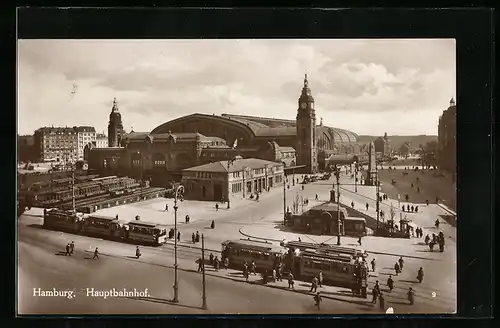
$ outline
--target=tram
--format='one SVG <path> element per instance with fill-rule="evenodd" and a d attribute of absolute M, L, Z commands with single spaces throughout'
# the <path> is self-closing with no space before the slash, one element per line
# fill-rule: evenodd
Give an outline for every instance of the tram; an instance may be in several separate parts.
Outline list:
<path fill-rule="evenodd" d="M 291 242 L 284 244 L 276 245 L 269 242 L 246 239 L 239 240 L 229 240 L 222 243 L 222 255 L 229 258 L 229 266 L 240 270 L 246 260 L 247 264 L 255 260 L 257 271 L 272 270 L 279 262 L 284 264 L 285 274 L 292 271 L 295 277 L 308 282 L 321 271 L 325 284 L 351 289 L 353 295 L 363 298 L 367 298 L 367 286 L 368 268 L 364 259 L 368 255 L 364 251 L 343 247 L 297 242 Z"/>
<path fill-rule="evenodd" d="M 167 237 L 167 228 L 159 224 L 141 221 L 130 221 L 126 226 L 127 231 L 125 233 L 127 241 L 146 243 L 144 244 L 152 244 L 156 246 L 159 246 L 166 243 Z"/>
<path fill-rule="evenodd" d="M 58 230 L 64 230 L 72 232 L 77 233 L 81 232 L 83 220 L 83 213 L 75 213 L 72 211 L 66 211 L 58 209 L 44 209 L 44 215 L 43 226 L 46 228 Z"/>
<path fill-rule="evenodd" d="M 118 239 L 120 240 L 125 238 L 125 222 L 115 217 L 111 217 L 96 215 L 86 215 L 83 217 L 83 221 L 82 231 L 87 235 L 93 235 L 113 239 Z"/>
<path fill-rule="evenodd" d="M 271 270 L 281 261 L 286 253 L 286 249 L 268 242 L 248 239 L 243 239 L 239 240 L 229 240 L 222 243 L 222 255 L 228 258 L 229 262 L 232 267 L 242 269 L 245 261 L 249 264 L 254 260 L 258 271 L 263 271 L 266 269 Z"/>

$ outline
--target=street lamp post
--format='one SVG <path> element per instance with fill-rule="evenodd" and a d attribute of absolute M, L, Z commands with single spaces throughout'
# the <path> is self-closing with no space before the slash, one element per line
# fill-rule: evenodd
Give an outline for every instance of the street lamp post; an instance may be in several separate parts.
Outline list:
<path fill-rule="evenodd" d="M 337 188 L 337 245 L 339 246 L 341 245 L 340 236 L 341 232 L 340 211 L 340 174 L 338 168 L 336 172 Z"/>
<path fill-rule="evenodd" d="M 178 267 L 177 244 L 177 209 L 178 211 L 177 201 L 179 194 L 184 192 L 184 187 L 180 184 L 175 191 L 174 200 L 174 260 L 175 258 L 174 267 L 174 287 L 173 285 L 174 292 L 174 296 L 172 302 L 176 303 L 179 301 L 178 298 Z"/>
<path fill-rule="evenodd" d="M 205 248 L 204 243 L 204 236 L 203 233 L 201 237 L 202 241 L 202 256 L 201 260 L 202 272 L 202 309 L 207 309 L 206 296 L 206 292 L 205 285 L 206 287 L 205 272 L 205 268 L 204 263 L 205 265 L 204 256 L 204 252 Z"/>
<path fill-rule="evenodd" d="M 378 172 L 377 170 L 376 185 L 376 208 L 377 214 L 376 216 L 377 220 L 377 224 L 376 228 L 377 236 L 379 233 L 379 229 L 380 211 L 380 182 L 378 178 Z"/>
<path fill-rule="evenodd" d="M 354 162 L 355 168 L 355 191 L 357 194 L 357 189 L 358 173 L 358 163 L 356 162 Z"/>

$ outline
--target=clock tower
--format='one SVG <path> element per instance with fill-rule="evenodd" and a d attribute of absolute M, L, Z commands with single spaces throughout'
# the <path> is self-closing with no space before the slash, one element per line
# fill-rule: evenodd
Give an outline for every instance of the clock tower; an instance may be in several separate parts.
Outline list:
<path fill-rule="evenodd" d="M 109 116 L 108 133 L 108 147 L 120 147 L 122 138 L 124 133 L 121 117 L 118 107 L 117 103 L 116 98 L 114 98 L 112 110 Z"/>
<path fill-rule="evenodd" d="M 318 160 L 316 140 L 316 119 L 314 105 L 314 99 L 311 94 L 311 91 L 308 84 L 307 73 L 304 79 L 304 85 L 302 89 L 302 92 L 298 100 L 298 107 L 296 119 L 297 141 L 296 153 L 297 165 L 306 165 L 305 172 L 308 173 L 316 173 L 318 169 Z"/>

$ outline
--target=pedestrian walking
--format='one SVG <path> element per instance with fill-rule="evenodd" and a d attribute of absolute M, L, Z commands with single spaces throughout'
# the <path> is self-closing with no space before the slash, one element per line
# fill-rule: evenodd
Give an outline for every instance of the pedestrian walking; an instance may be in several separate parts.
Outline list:
<path fill-rule="evenodd" d="M 381 294 L 381 289 L 379 283 L 379 281 L 377 280 L 374 286 L 374 290 L 375 288 L 378 292 L 378 294 Z"/>
<path fill-rule="evenodd" d="M 410 206 L 408 203 L 407 208 L 407 212 L 410 212 Z"/>
<path fill-rule="evenodd" d="M 186 215 L 185 218 L 185 222 L 187 225 L 190 221 L 190 219 L 189 215 Z"/>
<path fill-rule="evenodd" d="M 418 206 L 415 206 L 415 212 L 419 213 L 418 212 Z"/>
<path fill-rule="evenodd" d="M 380 293 L 378 300 L 379 298 L 379 307 L 381 311 L 385 311 L 385 300 L 382 293 Z"/>
<path fill-rule="evenodd" d="M 402 257 L 401 255 L 400 258 L 399 257 L 398 262 L 400 270 L 401 271 L 403 270 L 404 262 L 403 258 Z"/>
<path fill-rule="evenodd" d="M 429 206 L 429 200 L 426 200 L 426 205 Z"/>
<path fill-rule="evenodd" d="M 168 207 L 169 209 L 168 204 L 165 205 L 165 210 L 163 210 L 168 212 Z"/>
<path fill-rule="evenodd" d="M 366 203 L 366 210 L 367 212 L 369 208 L 369 204 L 367 203 Z"/>
<path fill-rule="evenodd" d="M 197 272 L 202 272 L 203 268 L 203 263 L 202 258 L 199 258 L 197 261 L 198 265 L 198 269 Z"/>
<path fill-rule="evenodd" d="M 315 305 L 316 306 L 319 311 L 320 309 L 320 304 L 322 301 L 322 299 L 320 295 L 320 291 L 319 293 L 318 291 L 314 297 Z"/>
<path fill-rule="evenodd" d="M 376 304 L 377 299 L 379 295 L 378 291 L 379 290 L 374 287 L 372 290 L 372 303 L 375 304 Z"/>
<path fill-rule="evenodd" d="M 70 247 L 70 243 L 68 243 L 65 248 L 66 252 L 65 251 L 65 256 L 69 256 L 67 255 L 71 256 Z"/>
<path fill-rule="evenodd" d="M 282 265 L 280 262 L 277 267 L 276 273 L 277 275 L 277 280 L 281 282 L 282 280 L 283 272 Z"/>
<path fill-rule="evenodd" d="M 214 257 L 213 253 L 210 253 L 209 258 L 209 263 L 212 267 L 214 264 Z"/>
<path fill-rule="evenodd" d="M 428 245 L 430 240 L 430 238 L 428 234 L 427 234 L 424 240 L 426 245 Z"/>
<path fill-rule="evenodd" d="M 315 195 L 315 200 L 318 201 L 318 194 Z"/>
<path fill-rule="evenodd" d="M 412 204 L 411 208 L 411 212 L 414 212 L 414 206 Z"/>
<path fill-rule="evenodd" d="M 94 253 L 93 259 L 97 259 L 95 258 L 99 259 L 99 255 L 98 257 L 99 254 L 98 247 L 96 247 Z"/>
<path fill-rule="evenodd" d="M 351 207 L 354 208 L 354 202 L 352 201 L 351 203 Z"/>
<path fill-rule="evenodd" d="M 424 276 L 423 268 L 421 266 L 417 274 L 417 279 L 419 283 L 422 283 Z"/>
<path fill-rule="evenodd" d="M 194 232 L 193 231 L 191 238 L 192 236 L 192 243 L 194 244 L 196 241 L 195 237 L 196 239 L 196 237 Z"/>
<path fill-rule="evenodd" d="M 216 256 L 214 260 L 214 265 L 215 271 L 219 271 L 219 267 L 220 263 L 218 257 Z"/>
<path fill-rule="evenodd" d="M 323 283 L 323 274 L 321 270 L 320 270 L 318 274 L 318 281 L 319 287 L 321 287 L 322 289 L 323 285 L 322 287 Z"/>
<path fill-rule="evenodd" d="M 200 236 L 198 231 L 196 231 L 195 240 L 195 242 L 199 242 L 200 240 Z"/>
<path fill-rule="evenodd" d="M 70 245 L 70 254 L 72 255 L 74 253 L 74 249 L 75 245 L 74 246 L 74 241 L 72 241 Z"/>
<path fill-rule="evenodd" d="M 180 242 L 180 235 L 181 235 L 179 230 L 177 233 L 177 241 Z"/>
<path fill-rule="evenodd" d="M 316 276 L 312 279 L 310 292 L 316 292 L 317 290 L 318 283 L 318 279 Z"/>
<path fill-rule="evenodd" d="M 375 258 L 369 263 L 371 263 L 372 271 L 375 272 L 376 265 Z"/>
<path fill-rule="evenodd" d="M 229 261 L 228 257 L 225 257 L 223 261 L 224 269 L 227 270 L 229 265 Z"/>
<path fill-rule="evenodd" d="M 399 275 L 400 269 L 399 264 L 397 262 L 394 264 L 394 269 L 397 277 L 398 273 Z"/>
<path fill-rule="evenodd" d="M 292 272 L 290 272 L 288 276 L 288 288 L 290 288 L 294 289 L 294 277 Z"/>
<path fill-rule="evenodd" d="M 273 268 L 272 273 L 272 282 L 276 282 L 277 276 L 277 272 L 276 268 Z"/>
<path fill-rule="evenodd" d="M 392 278 L 392 275 L 389 275 L 389 277 L 387 281 L 387 285 L 389 289 L 389 292 L 393 292 L 392 291 L 394 287 L 394 282 Z"/>
<path fill-rule="evenodd" d="M 217 202 L 215 206 L 216 210 L 217 212 L 219 210 L 219 206 Z"/>
<path fill-rule="evenodd" d="M 212 220 L 211 225 L 211 229 L 214 229 L 215 228 L 215 224 L 214 220 Z"/>
<path fill-rule="evenodd" d="M 409 287 L 409 291 L 407 293 L 408 300 L 410 303 L 410 305 L 413 305 L 414 303 L 414 292 L 412 288 L 413 287 Z"/>
<path fill-rule="evenodd" d="M 254 274 L 255 276 L 256 274 L 256 264 L 254 260 L 252 260 L 250 267 L 250 272 Z"/>
<path fill-rule="evenodd" d="M 361 247 L 362 243 L 362 238 L 360 235 L 358 238 L 358 243 Z"/>

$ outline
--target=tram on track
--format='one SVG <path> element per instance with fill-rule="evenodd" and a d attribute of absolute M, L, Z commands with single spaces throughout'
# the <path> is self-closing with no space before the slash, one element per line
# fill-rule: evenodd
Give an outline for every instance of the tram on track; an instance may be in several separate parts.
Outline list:
<path fill-rule="evenodd" d="M 345 247 L 338 247 L 331 245 L 316 245 L 308 243 L 294 242 L 278 245 L 269 242 L 246 239 L 228 240 L 222 243 L 222 254 L 228 258 L 230 267 L 240 270 L 245 261 L 249 263 L 254 260 L 258 271 L 271 270 L 276 267 L 278 263 L 284 263 L 285 273 L 292 272 L 296 278 L 305 281 L 309 281 L 321 271 L 324 283 L 334 286 L 348 288 L 356 297 L 367 298 L 367 286 L 368 268 L 364 259 L 367 255 L 366 252 Z"/>
<path fill-rule="evenodd" d="M 57 209 L 45 209 L 44 214 L 43 227 L 52 230 L 61 230 L 72 233 L 98 237 L 132 243 L 159 246 L 166 243 L 167 237 L 167 227 L 160 224 L 135 220 L 128 222 L 121 220 L 117 217 L 110 217 L 98 215 L 90 215 Z"/>

